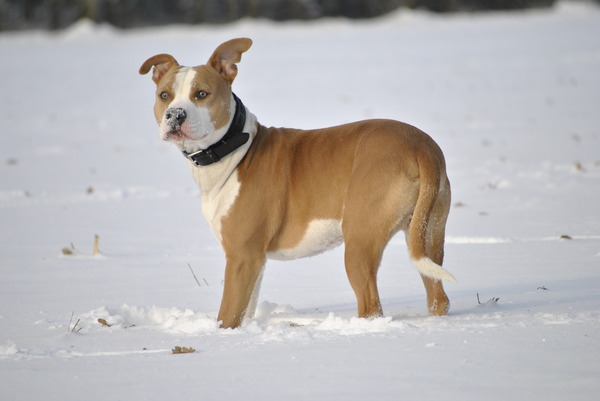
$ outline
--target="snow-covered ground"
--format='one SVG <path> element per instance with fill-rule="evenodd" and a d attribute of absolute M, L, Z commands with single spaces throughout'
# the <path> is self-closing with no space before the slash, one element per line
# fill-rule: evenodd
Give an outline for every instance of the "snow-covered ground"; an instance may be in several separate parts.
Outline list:
<path fill-rule="evenodd" d="M 173 27 L 123 32 L 82 23 L 63 33 L 0 33 L 0 224 L 0 399 L 5 400 L 415 400 L 593 400 L 600 390 L 600 39 L 600 9 L 589 4 L 562 2 L 553 9 L 513 13 L 437 15 L 404 11 L 373 21 L 353 22 L 342 20 L 281 24 L 247 21 L 225 26 Z M 183 158 L 171 145 L 160 142 L 152 115 L 154 87 L 149 77 L 136 74 L 142 62 L 156 53 L 169 52 L 185 65 L 204 63 L 218 43 L 237 36 L 250 36 L 255 42 L 241 63 L 234 90 L 264 125 L 309 128 L 373 117 L 393 118 L 414 124 L 432 135 L 445 151 L 454 197 L 448 227 L 445 265 L 459 280 L 446 286 L 452 305 L 448 317 L 429 317 L 426 312 L 424 290 L 416 271 L 409 265 L 402 234 L 393 239 L 384 256 L 379 283 L 386 317 L 369 321 L 355 318 L 355 299 L 344 273 L 342 248 L 310 259 L 267 265 L 257 316 L 237 330 L 218 330 L 216 319 L 222 288 L 224 255 L 201 218 L 199 197 Z M 174 346 L 194 347 L 195 354 L 171 355 Z M 101 256 L 92 256 L 93 238 L 98 234 Z M 74 249 L 74 255 L 63 255 L 62 248 Z"/>

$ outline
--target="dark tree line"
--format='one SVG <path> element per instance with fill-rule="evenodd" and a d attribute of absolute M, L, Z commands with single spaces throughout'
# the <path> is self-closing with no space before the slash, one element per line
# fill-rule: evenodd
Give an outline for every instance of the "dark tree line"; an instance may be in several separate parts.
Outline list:
<path fill-rule="evenodd" d="M 0 30 L 32 29 L 60 29 L 68 26 L 80 19 L 85 18 L 98 22 L 108 23 L 121 28 L 128 28 L 176 23 L 193 24 L 209 23 L 216 24 L 233 21 L 246 17 L 271 19 L 276 21 L 293 20 L 307 20 L 326 17 L 369 18 L 383 15 L 400 7 L 415 8 L 422 8 L 437 12 L 449 12 L 467 10 L 513 9 L 551 6 L 556 0 L 0 0 Z"/>

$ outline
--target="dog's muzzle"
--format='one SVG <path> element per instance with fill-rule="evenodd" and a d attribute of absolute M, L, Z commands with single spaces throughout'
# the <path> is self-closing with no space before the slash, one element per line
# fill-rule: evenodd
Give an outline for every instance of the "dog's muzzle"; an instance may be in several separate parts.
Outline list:
<path fill-rule="evenodd" d="M 180 128 L 187 118 L 187 114 L 183 108 L 169 108 L 165 113 L 165 121 L 171 129 L 175 130 Z"/>

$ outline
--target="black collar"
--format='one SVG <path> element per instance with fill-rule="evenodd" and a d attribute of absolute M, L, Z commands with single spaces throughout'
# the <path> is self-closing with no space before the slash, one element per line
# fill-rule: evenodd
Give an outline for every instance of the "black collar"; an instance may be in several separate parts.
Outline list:
<path fill-rule="evenodd" d="M 183 155 L 188 159 L 196 166 L 206 166 L 217 162 L 243 145 L 249 140 L 249 133 L 243 132 L 246 119 L 246 113 L 244 105 L 238 97 L 232 93 L 236 104 L 236 108 L 234 116 L 230 126 L 223 138 L 206 149 L 190 153 L 182 151 Z"/>

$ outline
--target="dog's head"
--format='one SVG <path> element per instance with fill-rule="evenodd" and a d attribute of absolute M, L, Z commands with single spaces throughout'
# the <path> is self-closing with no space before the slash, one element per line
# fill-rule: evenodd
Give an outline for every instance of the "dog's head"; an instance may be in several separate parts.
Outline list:
<path fill-rule="evenodd" d="M 180 66 L 173 56 L 166 54 L 160 54 L 152 57 L 143 63 L 139 70 L 139 74 L 147 74 L 152 68 L 152 78 L 157 86 L 154 110 L 155 117 L 159 125 L 161 138 L 174 143 L 182 150 L 193 152 L 207 148 L 222 138 L 231 123 L 237 105 L 232 95 L 231 85 L 237 74 L 237 64 L 241 59 L 241 55 L 251 47 L 252 41 L 246 37 L 228 41 L 220 45 L 211 56 L 206 65 L 191 67 Z"/>

